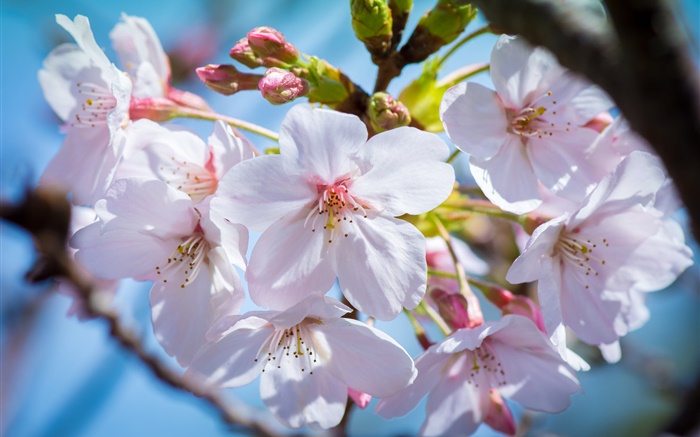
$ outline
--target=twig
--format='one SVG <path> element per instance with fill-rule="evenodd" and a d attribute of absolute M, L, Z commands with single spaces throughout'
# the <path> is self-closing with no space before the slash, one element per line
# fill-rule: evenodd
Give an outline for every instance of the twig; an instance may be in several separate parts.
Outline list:
<path fill-rule="evenodd" d="M 138 357 L 153 373 L 159 379 L 173 388 L 197 394 L 218 411 L 225 422 L 233 426 L 242 428 L 252 434 L 264 436 L 275 436 L 279 434 L 263 423 L 244 416 L 229 408 L 218 395 L 210 392 L 203 392 L 200 388 L 165 365 L 155 356 L 147 352 L 137 335 L 122 324 L 117 313 L 101 306 L 98 299 L 93 299 L 94 285 L 78 268 L 66 250 L 66 243 L 71 210 L 64 193 L 42 188 L 28 192 L 23 202 L 18 205 L 0 204 L 0 217 L 25 229 L 33 235 L 37 249 L 44 257 L 48 271 L 55 277 L 62 277 L 71 282 L 85 302 L 85 308 L 90 315 L 106 321 L 110 330 L 110 335 L 128 351 Z"/>

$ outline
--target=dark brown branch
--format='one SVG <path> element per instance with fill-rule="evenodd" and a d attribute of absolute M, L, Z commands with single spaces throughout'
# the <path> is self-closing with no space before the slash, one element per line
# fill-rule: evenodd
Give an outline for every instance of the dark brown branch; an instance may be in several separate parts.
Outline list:
<path fill-rule="evenodd" d="M 16 224 L 32 234 L 38 251 L 42 256 L 43 267 L 53 276 L 65 278 L 72 283 L 83 299 L 88 313 L 107 322 L 112 337 L 147 366 L 157 378 L 173 388 L 198 395 L 218 411 L 225 423 L 255 435 L 266 436 L 279 435 L 266 424 L 244 416 L 229 408 L 219 396 L 210 392 L 202 392 L 201 388 L 187 380 L 164 364 L 155 356 L 147 352 L 138 336 L 122 324 L 117 313 L 103 307 L 93 297 L 94 285 L 78 268 L 66 250 L 66 242 L 69 227 L 71 210 L 64 193 L 38 188 L 37 190 L 28 192 L 23 202 L 17 205 L 0 204 L 0 218 Z"/>
<path fill-rule="evenodd" d="M 615 29 L 602 19 L 593 15 L 586 16 L 585 11 L 575 10 L 557 0 L 474 0 L 480 9 L 495 27 L 524 36 L 533 44 L 545 46 L 553 52 L 564 66 L 582 74 L 605 90 L 614 100 L 633 128 L 647 140 L 662 159 L 675 184 L 692 220 L 692 229 L 696 239 L 700 239 L 700 197 L 697 193 L 700 186 L 700 98 L 697 85 L 697 71 L 688 58 L 687 44 L 683 41 L 665 0 L 606 0 Z"/>

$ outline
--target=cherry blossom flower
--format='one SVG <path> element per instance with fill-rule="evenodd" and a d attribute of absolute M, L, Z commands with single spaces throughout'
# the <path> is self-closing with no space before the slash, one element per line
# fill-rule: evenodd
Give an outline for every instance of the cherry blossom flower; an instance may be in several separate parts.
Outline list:
<path fill-rule="evenodd" d="M 643 322 L 645 310 L 639 308 L 640 300 L 633 292 L 650 291 L 666 287 L 692 262 L 690 249 L 685 245 L 680 228 L 661 211 L 654 208 L 655 196 L 664 183 L 665 178 L 660 162 L 648 153 L 635 151 L 623 160 L 588 196 L 578 210 L 555 218 L 537 228 L 519 258 L 515 260 L 506 277 L 512 284 L 539 280 L 538 289 L 545 326 L 555 342 L 562 347 L 564 334 L 563 325 L 569 326 L 582 341 L 594 345 L 609 345 Z"/>
<path fill-rule="evenodd" d="M 65 123 L 66 137 L 62 147 L 47 167 L 41 179 L 42 184 L 57 184 L 71 190 L 74 205 L 93 204 L 107 189 L 125 147 L 126 137 L 123 129 L 129 122 L 129 107 L 132 85 L 128 77 L 111 63 L 96 43 L 87 18 L 78 14 L 73 22 L 64 15 L 56 15 L 57 23 L 70 33 L 76 43 L 62 44 L 51 52 L 44 62 L 44 68 L 39 73 L 39 79 L 45 98 L 54 111 Z"/>
<path fill-rule="evenodd" d="M 211 207 L 233 222 L 242 224 L 255 231 L 264 231 L 253 250 L 247 274 L 251 297 L 256 304 L 274 309 L 284 309 L 302 300 L 311 293 L 326 293 L 337 277 L 344 295 L 358 310 L 382 320 L 394 319 L 404 307 L 414 309 L 424 296 L 426 287 L 425 239 L 415 226 L 394 217 L 405 214 L 418 214 L 431 210 L 444 201 L 452 190 L 454 175 L 452 167 L 442 161 L 448 155 L 448 148 L 436 135 L 405 127 L 378 134 L 368 141 L 365 125 L 355 116 L 297 105 L 290 110 L 282 124 L 280 134 L 280 155 L 263 156 L 237 164 L 222 180 Z"/>
<path fill-rule="evenodd" d="M 194 203 L 198 203 L 216 192 L 219 182 L 229 169 L 240 162 L 253 157 L 252 146 L 246 139 L 237 136 L 227 124 L 221 121 L 216 122 L 206 144 L 194 133 L 175 125 L 163 126 L 146 119 L 134 122 L 130 129 L 130 140 L 128 144 L 129 157 L 124 160 L 117 171 L 117 178 L 140 176 L 153 178 L 161 180 L 173 187 L 188 194 Z"/>
<path fill-rule="evenodd" d="M 71 240 L 71 245 L 77 249 L 76 259 L 96 276 L 107 278 L 131 278 L 154 281 L 150 296 L 155 334 L 167 353 L 176 357 L 181 365 L 186 365 L 200 346 L 205 342 L 205 334 L 211 323 L 223 315 L 238 311 L 244 299 L 242 284 L 232 265 L 244 269 L 247 244 L 247 231 L 242 226 L 232 224 L 208 209 L 207 202 L 194 205 L 189 195 L 160 181 L 140 178 L 129 178 L 116 181 L 101 200 L 96 203 L 95 209 L 100 220 L 77 232 Z"/>
<path fill-rule="evenodd" d="M 470 155 L 470 165 L 474 178 L 489 199 L 501 208 L 520 214 L 535 209 L 541 201 L 538 191 L 538 180 L 548 189 L 577 201 L 583 199 L 590 187 L 606 175 L 597 162 L 597 151 L 591 147 L 597 135 L 595 130 L 583 127 L 590 120 L 613 105 L 600 89 L 561 67 L 552 54 L 542 48 L 533 48 L 521 39 L 503 35 L 498 40 L 491 56 L 491 76 L 495 86 L 495 92 L 477 83 L 460 83 L 446 92 L 439 112 L 447 133 L 457 147 Z"/>
<path fill-rule="evenodd" d="M 211 341 L 198 352 L 185 375 L 200 382 L 203 387 L 228 388 L 246 385 L 261 375 L 260 390 L 261 398 L 277 419 L 288 427 L 297 428 L 307 425 L 315 429 L 337 426 L 344 414 L 349 387 L 372 396 L 389 396 L 407 386 L 415 377 L 416 371 L 412 360 L 405 350 L 386 334 L 361 322 L 340 317 L 351 311 L 348 307 L 329 297 L 313 295 L 285 311 L 251 312 L 238 317 L 225 317 L 214 326 L 208 335 Z"/>
<path fill-rule="evenodd" d="M 515 315 L 508 315 L 496 322 L 487 322 L 473 329 L 459 329 L 443 340 L 427 349 L 415 362 L 419 374 L 414 382 L 405 389 L 381 401 L 375 410 L 378 414 L 386 418 L 402 416 L 411 411 L 427 393 L 427 417 L 420 431 L 420 435 L 470 435 L 488 416 L 497 428 L 504 428 L 507 423 L 507 413 L 495 411 L 493 390 L 509 398 L 532 410 L 555 413 L 565 410 L 570 405 L 570 395 L 577 392 L 580 388 L 573 370 L 562 359 L 549 341 L 529 319 Z"/>

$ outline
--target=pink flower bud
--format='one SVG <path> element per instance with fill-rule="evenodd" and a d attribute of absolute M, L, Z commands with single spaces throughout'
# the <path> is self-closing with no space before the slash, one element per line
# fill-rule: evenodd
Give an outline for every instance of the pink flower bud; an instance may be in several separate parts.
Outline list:
<path fill-rule="evenodd" d="M 271 103 L 276 104 L 283 104 L 303 96 L 307 94 L 309 90 L 309 85 L 307 81 L 296 76 L 292 73 L 278 68 L 271 68 L 266 71 L 265 76 L 258 82 L 258 87 L 261 92 L 263 97 Z"/>
<path fill-rule="evenodd" d="M 547 333 L 544 325 L 543 317 L 539 308 L 532 300 L 527 297 L 518 295 L 513 297 L 511 301 L 502 307 L 503 314 L 511 314 L 520 315 L 528 318 L 533 321 L 540 331 L 546 334 Z"/>
<path fill-rule="evenodd" d="M 588 122 L 584 127 L 592 129 L 600 133 L 609 125 L 614 121 L 613 117 L 607 112 L 603 112 Z"/>
<path fill-rule="evenodd" d="M 348 387 L 348 394 L 351 399 L 357 404 L 360 409 L 364 409 L 368 405 L 372 398 L 372 396 L 366 393 L 358 391 L 352 388 Z"/>
<path fill-rule="evenodd" d="M 507 435 L 516 435 L 517 427 L 511 411 L 508 406 L 504 401 L 497 389 L 491 388 L 489 394 L 489 402 L 488 411 L 484 420 L 485 423 L 495 430 L 503 433 Z"/>
<path fill-rule="evenodd" d="M 260 79 L 264 76 L 260 75 L 240 72 L 232 65 L 210 64 L 204 67 L 197 68 L 196 72 L 199 78 L 204 82 L 206 86 L 215 91 L 224 95 L 230 95 L 242 90 L 252 90 L 256 88 Z"/>
<path fill-rule="evenodd" d="M 407 108 L 400 102 L 387 93 L 380 92 L 375 94 L 371 97 L 368 109 L 368 115 L 373 128 L 378 132 L 382 132 L 403 126 L 407 126 L 411 122 L 411 117 Z"/>
<path fill-rule="evenodd" d="M 295 64 L 299 58 L 299 52 L 294 46 L 286 41 L 282 33 L 270 27 L 262 26 L 264 27 L 258 27 L 250 31 L 247 36 L 249 47 L 257 57 L 262 59 L 271 58 L 287 64 Z"/>
<path fill-rule="evenodd" d="M 454 329 L 467 328 L 473 328 L 480 325 L 484 322 L 477 297 L 472 294 L 469 298 L 461 294 L 450 293 L 440 289 L 436 289 L 431 292 L 431 296 L 438 308 L 438 311 L 447 324 Z"/>
<path fill-rule="evenodd" d="M 132 97 L 129 110 L 129 118 L 132 120 L 136 120 L 146 118 L 158 122 L 164 122 L 176 117 L 179 109 L 178 105 L 174 102 L 166 98 L 153 97 L 151 98 L 140 98 Z"/>
<path fill-rule="evenodd" d="M 255 54 L 252 50 L 250 46 L 247 38 L 242 38 L 231 48 L 229 53 L 230 57 L 244 65 L 250 68 L 255 68 L 259 67 L 263 65 L 262 59 Z"/>

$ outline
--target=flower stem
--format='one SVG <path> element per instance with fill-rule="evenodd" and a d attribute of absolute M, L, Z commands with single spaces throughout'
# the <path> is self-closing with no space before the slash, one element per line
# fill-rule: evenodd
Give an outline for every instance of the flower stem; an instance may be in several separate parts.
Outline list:
<path fill-rule="evenodd" d="M 429 305 L 424 299 L 420 304 L 422 308 L 426 313 L 430 319 L 434 322 L 445 336 L 449 336 L 451 332 L 450 328 L 440 315 L 436 312 L 434 308 Z"/>
<path fill-rule="evenodd" d="M 486 26 L 482 27 L 467 35 L 452 46 L 446 54 L 438 61 L 437 68 L 440 68 L 444 62 L 462 46 L 469 41 L 474 38 L 480 35 L 491 32 L 487 24 Z"/>
<path fill-rule="evenodd" d="M 455 149 L 445 162 L 449 164 L 451 163 L 455 160 L 460 153 L 461 152 L 460 149 Z"/>
<path fill-rule="evenodd" d="M 486 215 L 503 218 L 509 220 L 519 223 L 522 223 L 524 219 L 522 216 L 502 210 L 488 201 L 475 200 L 469 199 L 460 199 L 446 202 L 441 205 L 441 207 L 453 208 L 461 210 L 457 212 L 449 212 L 444 214 L 444 217 L 450 219 L 456 219 L 465 218 L 472 213 L 476 213 Z"/>
<path fill-rule="evenodd" d="M 238 119 L 226 116 L 221 114 L 188 108 L 180 108 L 177 114 L 177 117 L 198 119 L 214 121 L 221 120 L 234 127 L 265 137 L 274 141 L 278 141 L 279 137 L 277 133 L 260 126 Z"/>
<path fill-rule="evenodd" d="M 429 339 L 424 329 L 410 310 L 403 310 L 409 320 L 413 328 L 416 337 L 418 341 L 424 349 L 428 349 L 433 343 Z"/>
<path fill-rule="evenodd" d="M 437 215 L 432 215 L 432 219 L 439 233 L 445 242 L 454 264 L 456 272 L 456 278 L 459 284 L 460 293 L 466 297 L 473 294 L 468 284 L 467 277 L 463 267 L 459 261 L 452 243 L 452 238 L 440 219 Z"/>

